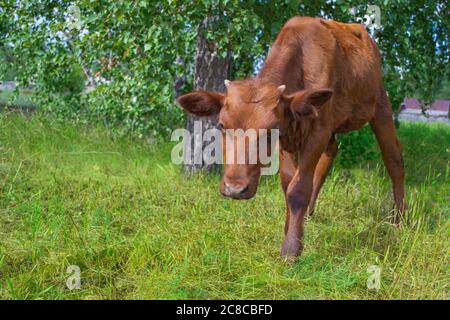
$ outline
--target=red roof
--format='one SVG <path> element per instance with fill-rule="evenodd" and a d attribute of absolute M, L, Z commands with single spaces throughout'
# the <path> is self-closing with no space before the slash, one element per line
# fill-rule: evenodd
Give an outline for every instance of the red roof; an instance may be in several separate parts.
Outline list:
<path fill-rule="evenodd" d="M 450 104 L 450 100 L 437 100 L 435 101 L 434 101 L 431 107 L 432 110 L 449 111 Z"/>
<path fill-rule="evenodd" d="M 421 103 L 418 99 L 410 98 L 405 98 L 401 105 L 401 110 L 408 109 L 421 109 Z M 450 105 L 450 100 L 437 100 L 432 103 L 430 110 L 449 111 Z"/>
<path fill-rule="evenodd" d="M 419 100 L 412 98 L 405 98 L 401 105 L 401 109 L 421 109 L 421 104 Z"/>

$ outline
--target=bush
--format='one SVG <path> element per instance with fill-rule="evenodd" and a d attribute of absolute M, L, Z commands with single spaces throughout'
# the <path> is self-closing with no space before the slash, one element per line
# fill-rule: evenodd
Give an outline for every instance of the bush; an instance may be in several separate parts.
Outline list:
<path fill-rule="evenodd" d="M 339 156 L 337 160 L 338 164 L 344 167 L 350 167 L 364 161 L 373 160 L 377 155 L 377 150 L 375 138 L 370 128 L 366 125 L 364 128 L 358 131 L 351 132 L 347 134 L 339 135 L 338 139 L 339 151 Z"/>
<path fill-rule="evenodd" d="M 69 61 L 56 62 L 48 61 L 45 65 L 41 80 L 41 85 L 45 87 L 42 89 L 47 89 L 49 93 L 57 93 L 63 95 L 72 95 L 81 93 L 84 89 L 85 83 L 85 77 L 82 68 L 78 63 L 69 60 Z"/>
<path fill-rule="evenodd" d="M 93 91 L 76 94 L 68 92 L 64 93 L 48 91 L 48 87 L 42 86 L 38 87 L 37 91 L 46 93 L 35 97 L 36 103 L 45 110 L 50 112 L 60 119 L 66 119 L 84 123 L 101 124 L 108 128 L 114 136 L 130 136 L 142 138 L 147 137 L 169 137 L 173 129 L 184 126 L 184 111 L 176 104 L 171 87 L 160 88 L 158 94 L 153 94 L 158 89 L 149 87 L 153 85 L 151 81 L 147 83 L 135 83 L 134 79 L 131 78 L 97 86 Z"/>

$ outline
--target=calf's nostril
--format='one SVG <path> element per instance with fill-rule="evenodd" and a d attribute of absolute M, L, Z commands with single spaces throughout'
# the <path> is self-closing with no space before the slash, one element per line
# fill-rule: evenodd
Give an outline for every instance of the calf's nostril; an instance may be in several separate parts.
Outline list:
<path fill-rule="evenodd" d="M 243 187 L 239 194 L 241 194 L 241 195 L 246 193 L 249 189 L 249 188 L 250 187 L 246 186 L 244 187 Z"/>

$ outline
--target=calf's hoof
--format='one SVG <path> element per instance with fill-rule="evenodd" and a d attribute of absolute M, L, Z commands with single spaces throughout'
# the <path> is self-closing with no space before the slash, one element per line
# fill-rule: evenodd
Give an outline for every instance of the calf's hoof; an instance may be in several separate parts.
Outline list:
<path fill-rule="evenodd" d="M 303 249 L 303 246 L 301 242 L 298 238 L 292 237 L 286 237 L 284 241 L 283 242 L 281 250 L 281 257 L 286 260 L 288 261 L 292 261 L 296 259 L 301 253 Z"/>
<path fill-rule="evenodd" d="M 399 209 L 396 207 L 393 208 L 392 224 L 393 223 L 400 231 L 401 229 L 402 231 L 405 218 L 404 211 L 405 213 L 405 205 L 404 205 Z"/>

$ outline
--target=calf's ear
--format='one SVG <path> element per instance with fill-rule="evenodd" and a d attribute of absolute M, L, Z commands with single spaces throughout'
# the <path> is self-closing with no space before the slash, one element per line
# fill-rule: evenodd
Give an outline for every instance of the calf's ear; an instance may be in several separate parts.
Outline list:
<path fill-rule="evenodd" d="M 292 113 L 296 119 L 299 117 L 313 115 L 317 117 L 322 106 L 331 98 L 333 91 L 330 89 L 308 89 L 295 93 L 284 98 L 287 101 Z"/>
<path fill-rule="evenodd" d="M 195 92 L 189 93 L 179 97 L 177 101 L 180 105 L 190 113 L 201 117 L 206 116 L 211 116 L 215 115 L 219 113 L 224 101 L 225 95 L 219 93 L 213 92 L 199 91 Z"/>

